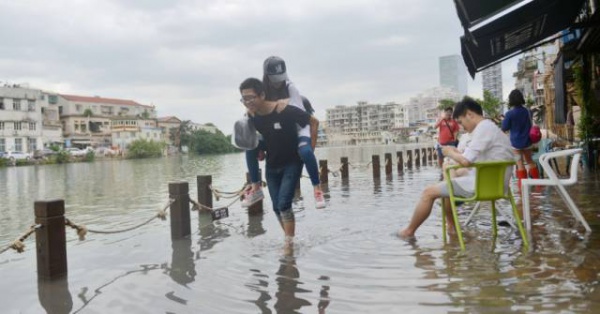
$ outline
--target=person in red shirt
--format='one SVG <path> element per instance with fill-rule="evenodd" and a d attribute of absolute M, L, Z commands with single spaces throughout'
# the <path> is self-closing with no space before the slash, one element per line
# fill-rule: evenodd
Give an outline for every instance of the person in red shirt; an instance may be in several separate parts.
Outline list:
<path fill-rule="evenodd" d="M 453 107 L 448 107 L 444 109 L 442 117 L 436 122 L 435 126 L 438 130 L 438 142 L 439 144 L 437 148 L 438 165 L 441 169 L 443 162 L 444 156 L 442 152 L 442 146 L 448 146 L 448 145 L 456 147 L 458 144 L 458 132 L 460 128 L 458 124 L 452 117 Z"/>

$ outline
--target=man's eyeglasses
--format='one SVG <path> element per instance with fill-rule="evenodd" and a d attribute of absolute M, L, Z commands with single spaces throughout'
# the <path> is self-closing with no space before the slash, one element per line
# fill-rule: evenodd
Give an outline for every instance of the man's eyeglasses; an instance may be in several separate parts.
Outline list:
<path fill-rule="evenodd" d="M 240 99 L 240 102 L 246 104 L 244 103 L 249 103 L 254 101 L 259 96 L 245 96 Z"/>

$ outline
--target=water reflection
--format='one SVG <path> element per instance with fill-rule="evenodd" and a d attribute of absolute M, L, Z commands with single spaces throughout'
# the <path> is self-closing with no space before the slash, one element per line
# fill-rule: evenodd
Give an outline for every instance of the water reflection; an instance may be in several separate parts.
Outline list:
<path fill-rule="evenodd" d="M 300 313 L 300 309 L 304 307 L 312 305 L 308 300 L 304 299 L 297 295 L 300 293 L 308 293 L 312 291 L 301 288 L 302 282 L 299 281 L 300 275 L 299 270 L 296 264 L 296 260 L 293 253 L 280 259 L 280 265 L 276 275 L 278 276 L 276 280 L 278 286 L 278 290 L 275 295 L 276 299 L 274 307 L 277 313 Z"/>
<path fill-rule="evenodd" d="M 172 255 L 171 264 L 167 271 L 170 277 L 177 283 L 186 287 L 195 280 L 196 272 L 194 258 L 194 254 L 191 247 L 192 239 L 188 237 L 187 238 L 172 240 Z"/>
<path fill-rule="evenodd" d="M 40 303 L 47 313 L 54 313 L 59 314 L 66 313 L 70 313 L 73 307 L 73 302 L 69 287 L 68 279 L 66 276 L 56 280 L 48 281 L 50 280 L 38 280 L 38 295 Z"/>
<path fill-rule="evenodd" d="M 246 232 L 246 237 L 251 238 L 267 233 L 263 226 L 263 222 L 264 214 L 262 213 L 257 213 L 259 214 L 248 215 L 248 220 Z"/>
<path fill-rule="evenodd" d="M 199 214 L 199 230 L 200 238 L 199 243 L 201 251 L 206 251 L 211 249 L 218 243 L 231 236 L 229 228 L 225 225 L 221 224 L 217 222 L 213 223 L 211 215 L 208 213 L 203 212 Z"/>

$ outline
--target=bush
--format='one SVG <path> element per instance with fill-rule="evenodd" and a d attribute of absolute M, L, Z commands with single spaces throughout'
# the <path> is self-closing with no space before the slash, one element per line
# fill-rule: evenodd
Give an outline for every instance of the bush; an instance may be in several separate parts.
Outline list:
<path fill-rule="evenodd" d="M 95 157 L 95 152 L 91 150 L 87 152 L 83 159 L 83 161 L 90 162 L 94 161 Z"/>
<path fill-rule="evenodd" d="M 55 162 L 60 164 L 64 163 L 68 163 L 70 159 L 70 156 L 68 152 L 63 150 L 59 151 L 58 150 L 57 154 L 52 156 L 51 158 L 54 159 Z"/>
<path fill-rule="evenodd" d="M 163 142 L 157 142 L 150 140 L 141 139 L 132 142 L 127 149 L 127 154 L 126 158 L 134 159 L 139 158 L 162 157 L 164 147 L 167 145 Z"/>

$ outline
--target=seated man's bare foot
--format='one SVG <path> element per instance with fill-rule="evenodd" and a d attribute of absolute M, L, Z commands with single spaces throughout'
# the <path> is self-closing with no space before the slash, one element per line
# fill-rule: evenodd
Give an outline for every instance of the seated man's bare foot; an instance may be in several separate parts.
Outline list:
<path fill-rule="evenodd" d="M 407 240 L 405 239 L 410 239 L 414 238 L 414 233 L 413 233 L 406 229 L 404 229 L 397 232 L 397 236 L 401 238 Z"/>

